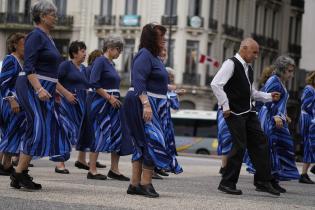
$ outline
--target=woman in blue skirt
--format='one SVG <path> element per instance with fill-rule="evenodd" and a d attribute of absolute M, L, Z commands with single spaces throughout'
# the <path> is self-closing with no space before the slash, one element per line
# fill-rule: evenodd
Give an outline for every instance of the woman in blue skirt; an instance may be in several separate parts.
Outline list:
<path fill-rule="evenodd" d="M 304 148 L 303 163 L 303 167 L 299 182 L 309 184 L 315 184 L 310 178 L 307 173 L 311 163 L 315 163 L 315 72 L 312 72 L 307 76 L 306 81 L 306 87 L 304 88 L 301 100 L 301 112 L 299 124 L 300 128 L 300 132 L 302 137 Z"/>
<path fill-rule="evenodd" d="M 0 153 L 4 153 L 3 158 L 0 159 L 0 175 L 10 175 L 14 170 L 12 165 L 11 160 L 12 155 L 18 155 L 20 151 L 19 150 L 20 144 L 22 140 L 25 133 L 26 119 L 24 111 L 20 107 L 16 92 L 15 87 L 16 80 L 19 74 L 22 70 L 23 61 L 24 53 L 24 48 L 25 34 L 20 33 L 16 33 L 8 37 L 7 43 L 7 49 L 9 53 L 5 58 L 3 62 L 2 69 L 0 75 L 0 96 L 3 101 L 0 108 L 1 112 L 0 113 L 2 120 L 1 124 L 3 131 L 3 135 L 0 141 Z"/>
<path fill-rule="evenodd" d="M 290 120 L 287 115 L 286 105 L 289 97 L 289 94 L 284 84 L 294 76 L 295 63 L 292 58 L 285 56 L 281 56 L 276 59 L 274 66 L 275 68 L 275 75 L 271 76 L 261 90 L 267 93 L 275 91 L 281 93 L 280 101 L 274 102 L 268 102 L 263 105 L 259 112 L 259 119 L 263 130 L 269 141 L 270 153 L 272 168 L 272 173 L 276 181 L 298 179 L 300 176 L 295 163 L 294 144 L 293 139 L 291 136 L 288 126 Z M 282 188 L 284 192 L 286 190 Z"/>
<path fill-rule="evenodd" d="M 78 142 L 79 133 L 82 123 L 83 119 L 86 109 L 86 101 L 87 91 L 89 87 L 89 82 L 86 73 L 85 65 L 81 64 L 85 61 L 86 53 L 86 47 L 85 42 L 75 41 L 70 43 L 69 50 L 69 55 L 71 60 L 62 62 L 59 66 L 58 75 L 58 79 L 60 84 L 75 96 L 75 98 L 73 101 L 69 101 L 67 97 L 61 96 L 60 103 L 57 104 L 57 110 L 60 114 L 61 122 L 66 131 L 67 137 L 70 141 L 72 145 L 76 145 Z M 59 162 L 55 168 L 55 172 L 63 174 L 69 174 L 69 170 L 65 168 L 64 161 L 70 157 L 70 153 L 65 156 L 57 156 L 51 157 L 51 161 Z M 72 99 L 70 96 L 70 100 Z"/>
<path fill-rule="evenodd" d="M 140 42 L 139 51 L 133 61 L 131 73 L 131 87 L 126 96 L 124 103 L 124 108 L 127 126 L 130 136 L 134 146 L 134 150 L 132 158 L 132 178 L 127 193 L 130 194 L 141 195 L 149 197 L 158 197 L 159 195 L 155 190 L 152 184 L 152 176 L 154 168 L 158 168 L 175 173 L 181 173 L 182 169 L 176 160 L 176 156 L 168 153 L 165 140 L 165 131 L 164 126 L 167 119 L 167 104 L 168 76 L 163 63 L 158 57 L 165 46 L 165 36 L 166 30 L 164 26 L 152 24 L 148 24 L 143 27 Z"/>
<path fill-rule="evenodd" d="M 129 181 L 129 178 L 120 173 L 118 165 L 120 156 L 123 155 L 128 155 L 132 152 L 125 151 L 122 147 L 123 137 L 122 124 L 124 123 L 121 117 L 120 89 L 120 77 L 114 66 L 113 60 L 118 58 L 123 48 L 123 40 L 120 36 L 114 35 L 110 35 L 105 38 L 103 48 L 104 55 L 96 58 L 91 69 L 90 82 L 91 86 L 94 90 L 89 93 L 87 101 L 89 122 L 91 127 L 92 137 L 90 141 L 90 152 L 89 171 L 87 175 L 87 179 L 94 179 L 103 180 L 107 178 L 105 175 L 97 173 L 97 169 L 96 164 L 99 152 L 107 152 L 111 153 L 111 168 L 108 173 L 107 177 L 122 181 Z"/>
<path fill-rule="evenodd" d="M 68 97 L 70 101 L 74 100 L 75 96 L 58 84 L 58 67 L 62 58 L 53 41 L 50 32 L 54 27 L 56 23 L 57 12 L 56 7 L 51 1 L 43 0 L 35 3 L 32 7 L 32 16 L 37 28 L 28 34 L 25 41 L 24 62 L 24 68 L 17 79 L 16 86 L 16 91 L 21 107 L 25 110 L 27 121 L 26 131 L 21 150 L 19 162 L 14 173 L 11 174 L 11 187 L 18 188 L 22 187 L 31 190 L 38 190 L 43 187 L 39 184 L 34 182 L 32 177 L 28 173 L 28 165 L 33 157 L 39 157 L 61 155 L 67 154 L 71 149 L 70 143 L 66 137 L 65 132 L 61 125 L 59 117 L 55 109 L 55 95 L 56 89 L 64 96 Z"/>

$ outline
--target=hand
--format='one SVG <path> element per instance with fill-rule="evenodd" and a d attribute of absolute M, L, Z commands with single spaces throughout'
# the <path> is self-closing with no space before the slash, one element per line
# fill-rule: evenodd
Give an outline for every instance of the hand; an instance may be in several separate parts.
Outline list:
<path fill-rule="evenodd" d="M 231 110 L 227 110 L 223 112 L 223 114 L 224 118 L 228 118 L 230 116 L 231 112 Z"/>
<path fill-rule="evenodd" d="M 51 95 L 46 89 L 42 88 L 43 89 L 39 91 L 38 96 L 41 101 L 48 101 L 52 96 Z"/>
<path fill-rule="evenodd" d="M 185 94 L 186 92 L 186 90 L 184 89 L 181 89 L 174 91 L 180 96 Z"/>
<path fill-rule="evenodd" d="M 151 121 L 152 117 L 152 110 L 150 104 L 146 104 L 144 105 L 143 106 L 143 118 L 145 122 L 147 122 Z"/>
<path fill-rule="evenodd" d="M 115 97 L 117 96 L 111 95 L 110 94 L 110 98 L 108 100 L 113 107 L 116 108 L 120 108 L 121 106 L 121 101 L 120 100 Z"/>
<path fill-rule="evenodd" d="M 283 127 L 283 123 L 282 119 L 278 116 L 274 116 L 274 120 L 276 125 L 277 126 L 275 127 L 279 129 Z"/>
<path fill-rule="evenodd" d="M 68 92 L 65 96 L 66 100 L 70 103 L 72 104 L 76 104 L 77 103 L 76 94 L 74 94 L 70 92 Z"/>
<path fill-rule="evenodd" d="M 289 125 L 292 121 L 292 119 L 288 116 L 286 114 L 286 121 Z"/>
<path fill-rule="evenodd" d="M 61 95 L 57 93 L 55 95 L 55 102 L 59 104 L 61 103 Z"/>
<path fill-rule="evenodd" d="M 12 111 L 15 113 L 16 113 L 20 112 L 20 108 L 18 103 L 14 97 L 13 97 L 9 99 L 10 106 Z"/>
<path fill-rule="evenodd" d="M 278 92 L 271 92 L 272 100 L 273 101 L 279 101 L 281 94 Z"/>
<path fill-rule="evenodd" d="M 170 85 L 169 83 L 168 88 L 168 90 L 173 91 L 177 90 L 176 89 L 176 85 Z"/>

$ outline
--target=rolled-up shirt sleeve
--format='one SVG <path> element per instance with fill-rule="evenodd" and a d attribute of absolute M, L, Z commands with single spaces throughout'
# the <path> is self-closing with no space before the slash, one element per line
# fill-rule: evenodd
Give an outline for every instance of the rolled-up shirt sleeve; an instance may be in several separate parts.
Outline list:
<path fill-rule="evenodd" d="M 36 73 L 35 66 L 37 62 L 42 46 L 42 38 L 39 34 L 35 33 L 30 33 L 27 37 L 25 41 L 24 60 L 24 71 L 27 75 L 30 74 Z"/>
<path fill-rule="evenodd" d="M 218 105 L 225 111 L 230 109 L 229 104 L 229 102 L 226 94 L 223 88 L 224 88 L 225 85 L 232 76 L 234 72 L 234 64 L 232 60 L 226 60 L 222 65 L 222 66 L 217 73 L 213 79 L 211 83 L 211 87 L 213 91 L 213 92 L 216 97 L 218 101 Z"/>
<path fill-rule="evenodd" d="M 145 52 L 141 52 L 143 53 L 136 58 L 133 65 L 133 84 L 136 95 L 140 95 L 147 92 L 147 88 L 146 86 L 147 80 L 151 72 L 152 68 L 152 64 L 150 56 Z"/>
<path fill-rule="evenodd" d="M 264 103 L 269 102 L 273 101 L 272 100 L 272 96 L 271 93 L 261 92 L 263 91 L 257 91 L 253 85 L 251 91 L 251 96 L 253 100 L 258 101 L 260 101 Z"/>

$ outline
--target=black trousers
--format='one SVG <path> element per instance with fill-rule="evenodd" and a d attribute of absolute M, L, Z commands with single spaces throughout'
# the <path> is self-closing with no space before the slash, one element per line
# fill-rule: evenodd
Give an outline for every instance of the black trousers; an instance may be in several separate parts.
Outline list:
<path fill-rule="evenodd" d="M 232 114 L 227 118 L 225 120 L 232 136 L 232 147 L 228 157 L 226 169 L 222 177 L 221 184 L 226 186 L 235 187 L 238 181 L 244 155 L 246 148 L 247 148 L 249 156 L 251 160 L 256 171 L 254 179 L 256 181 L 264 181 L 262 182 L 270 181 L 273 179 L 271 175 L 271 166 L 269 150 L 268 143 L 266 138 L 261 128 L 259 120 L 254 112 L 250 112 L 242 115 L 234 115 Z"/>

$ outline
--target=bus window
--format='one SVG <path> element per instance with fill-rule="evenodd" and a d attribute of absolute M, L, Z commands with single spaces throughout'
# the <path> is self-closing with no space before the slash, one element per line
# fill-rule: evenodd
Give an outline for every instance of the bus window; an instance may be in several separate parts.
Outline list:
<path fill-rule="evenodd" d="M 198 137 L 215 138 L 216 138 L 217 134 L 217 124 L 216 120 L 196 120 L 196 126 L 195 124 L 196 132 L 196 136 Z"/>
<path fill-rule="evenodd" d="M 194 136 L 194 128 L 195 120 L 188 119 L 190 120 L 184 119 L 172 119 L 173 121 L 174 127 L 174 131 L 176 136 L 190 136 L 190 137 Z"/>

